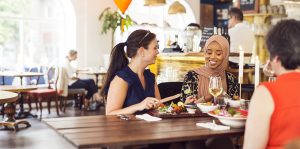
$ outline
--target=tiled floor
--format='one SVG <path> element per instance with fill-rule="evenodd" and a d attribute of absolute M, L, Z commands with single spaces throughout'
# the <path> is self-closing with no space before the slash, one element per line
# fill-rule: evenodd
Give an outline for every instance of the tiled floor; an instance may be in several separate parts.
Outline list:
<path fill-rule="evenodd" d="M 74 146 L 61 136 L 37 118 L 26 118 L 32 126 L 26 129 L 23 129 L 17 132 L 5 130 L 0 130 L 0 149 L 71 149 L 75 148 Z M 104 114 L 104 108 L 102 107 L 96 111 L 87 111 L 85 112 L 76 108 L 72 107 L 67 107 L 65 114 L 61 112 L 59 117 L 78 116 L 93 115 L 97 115 Z M 47 108 L 43 108 L 43 119 L 57 117 L 55 108 L 53 107 L 49 116 Z M 34 114 L 37 111 L 33 109 L 32 113 Z"/>

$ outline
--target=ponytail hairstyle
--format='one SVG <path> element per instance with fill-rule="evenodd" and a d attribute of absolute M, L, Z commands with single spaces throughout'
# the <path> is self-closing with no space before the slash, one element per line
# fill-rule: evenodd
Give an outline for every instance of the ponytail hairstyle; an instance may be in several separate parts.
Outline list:
<path fill-rule="evenodd" d="M 300 64 L 300 21 L 299 21 L 292 19 L 287 19 L 289 20 L 284 20 L 277 23 L 268 33 L 266 37 L 266 42 L 267 48 L 270 54 L 270 59 L 272 60 L 276 55 L 281 62 L 284 68 L 288 70 L 293 70 L 299 68 Z"/>
<path fill-rule="evenodd" d="M 133 32 L 132 32 L 127 39 L 126 42 L 117 44 L 112 50 L 110 57 L 110 63 L 101 93 L 101 94 L 104 98 L 107 95 L 110 83 L 113 79 L 118 71 L 125 67 L 129 64 L 129 60 L 128 57 L 131 58 L 135 57 L 139 48 L 143 46 L 147 50 L 150 43 L 150 42 L 156 38 L 156 35 L 146 30 L 137 30 Z M 126 53 L 125 50 L 125 45 L 126 47 Z"/>

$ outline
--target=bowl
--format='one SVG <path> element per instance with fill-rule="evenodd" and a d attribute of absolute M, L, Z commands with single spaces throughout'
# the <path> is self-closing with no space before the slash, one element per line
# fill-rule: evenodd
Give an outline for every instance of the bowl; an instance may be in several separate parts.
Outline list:
<path fill-rule="evenodd" d="M 211 112 L 208 112 L 208 116 L 209 115 L 216 118 L 223 124 L 229 126 L 233 128 L 241 128 L 245 127 L 246 121 L 246 117 L 229 117 L 216 115 Z"/>
<path fill-rule="evenodd" d="M 235 107 L 236 108 L 240 107 L 241 103 L 240 100 L 233 100 L 230 98 L 224 98 L 225 103 L 229 103 L 230 107 Z"/>
<path fill-rule="evenodd" d="M 190 108 L 186 108 L 187 112 L 190 114 L 195 114 L 197 109 Z"/>
<path fill-rule="evenodd" d="M 186 109 L 189 114 L 195 114 L 197 109 L 198 109 L 196 105 L 185 105 Z"/>
<path fill-rule="evenodd" d="M 205 103 L 197 103 L 197 107 L 200 109 L 202 113 L 209 113 L 207 112 L 212 111 L 218 108 L 218 105 L 212 105 L 214 104 L 210 105 L 209 105 Z"/>

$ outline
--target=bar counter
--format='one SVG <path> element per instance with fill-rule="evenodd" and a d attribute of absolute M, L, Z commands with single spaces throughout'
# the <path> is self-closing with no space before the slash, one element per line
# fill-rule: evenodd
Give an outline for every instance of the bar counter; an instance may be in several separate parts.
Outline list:
<path fill-rule="evenodd" d="M 184 78 L 184 75 L 190 70 L 201 67 L 205 64 L 204 53 L 202 52 L 200 53 L 161 53 L 157 56 L 155 64 L 151 65 L 150 68 L 151 72 L 153 72 L 157 77 L 157 81 L 158 83 L 163 82 L 175 82 L 179 81 L 182 82 Z M 230 57 L 238 57 L 240 53 L 230 53 Z M 252 54 L 246 53 L 245 52 L 245 57 L 250 57 L 251 55 Z"/>

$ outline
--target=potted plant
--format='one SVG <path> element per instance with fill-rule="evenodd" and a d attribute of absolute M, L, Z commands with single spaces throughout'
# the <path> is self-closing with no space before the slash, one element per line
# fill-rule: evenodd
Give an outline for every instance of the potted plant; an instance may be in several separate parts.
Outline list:
<path fill-rule="evenodd" d="M 133 22 L 129 15 L 123 15 L 119 13 L 119 12 L 115 10 L 111 10 L 111 8 L 109 7 L 105 9 L 103 9 L 105 10 L 101 13 L 99 17 L 99 21 L 103 21 L 101 34 L 106 34 L 107 32 L 107 31 L 111 30 L 112 32 L 112 39 L 113 37 L 111 44 L 113 48 L 114 40 L 114 34 L 117 27 L 120 27 L 122 33 L 123 31 L 124 33 L 124 27 L 126 27 L 126 29 L 133 24 Z"/>

